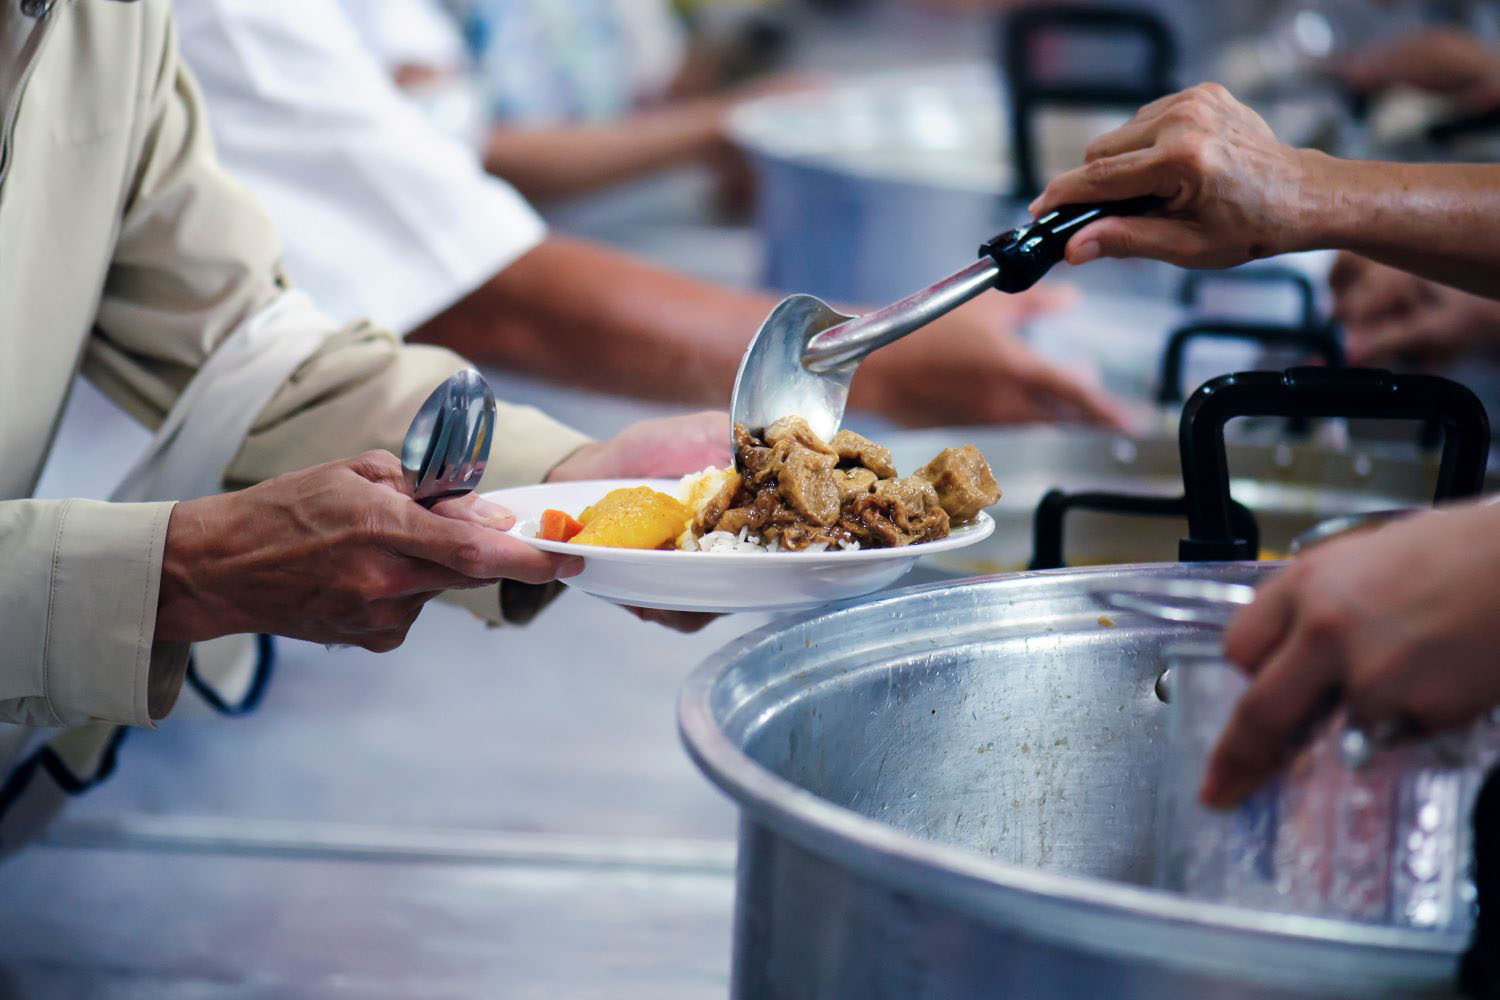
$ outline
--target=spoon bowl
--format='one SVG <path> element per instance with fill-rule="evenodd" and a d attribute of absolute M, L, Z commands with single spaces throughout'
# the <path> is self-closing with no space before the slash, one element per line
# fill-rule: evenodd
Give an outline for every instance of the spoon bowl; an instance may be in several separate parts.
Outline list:
<path fill-rule="evenodd" d="M 481 481 L 492 442 L 496 416 L 495 398 L 485 379 L 477 370 L 467 368 L 452 375 L 437 386 L 420 407 L 405 436 L 401 457 L 404 477 L 414 499 L 426 508 L 444 499 L 472 492 Z"/>
<path fill-rule="evenodd" d="M 853 318 L 837 312 L 815 296 L 800 294 L 784 299 L 767 317 L 747 350 L 740 366 L 731 401 L 732 422 L 757 431 L 785 415 L 802 415 L 815 433 L 827 440 L 834 435 L 842 421 L 851 381 L 860 359 L 851 360 L 829 371 L 816 372 L 802 362 L 809 343 L 816 336 Z"/>

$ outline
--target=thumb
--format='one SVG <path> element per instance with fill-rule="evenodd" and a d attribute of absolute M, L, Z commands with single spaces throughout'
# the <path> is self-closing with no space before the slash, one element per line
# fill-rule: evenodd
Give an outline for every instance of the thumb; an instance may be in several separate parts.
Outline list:
<path fill-rule="evenodd" d="M 432 507 L 432 512 L 451 519 L 466 521 L 488 528 L 500 531 L 507 531 L 516 523 L 515 515 L 507 508 L 484 498 L 475 493 L 471 493 L 442 501 Z"/>
<path fill-rule="evenodd" d="M 1101 257 L 1122 258 L 1149 258 L 1189 267 L 1202 249 L 1202 239 L 1183 221 L 1157 217 L 1141 216 L 1137 217 L 1110 217 L 1094 222 L 1075 235 L 1068 244 L 1066 258 L 1070 264 L 1080 265 Z"/>
<path fill-rule="evenodd" d="M 529 583 L 544 583 L 561 576 L 572 576 L 583 568 L 583 560 L 576 557 L 561 557 L 534 549 L 526 543 L 503 532 L 484 527 L 469 520 L 441 516 L 411 504 L 403 533 L 389 540 L 390 547 L 400 554 L 435 564 L 476 580 L 513 579 Z"/>

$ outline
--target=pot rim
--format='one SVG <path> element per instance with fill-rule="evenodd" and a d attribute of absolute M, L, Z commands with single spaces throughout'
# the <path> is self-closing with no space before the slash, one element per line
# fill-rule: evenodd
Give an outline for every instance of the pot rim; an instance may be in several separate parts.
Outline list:
<path fill-rule="evenodd" d="M 1310 986 L 1310 978 L 1347 986 L 1351 975 L 1405 987 L 1451 981 L 1465 935 L 1368 925 L 1326 918 L 1284 915 L 1182 898 L 1156 889 L 996 861 L 959 847 L 925 840 L 821 798 L 755 763 L 726 733 L 714 717 L 710 700 L 722 676 L 764 642 L 810 625 L 831 612 L 827 607 L 776 621 L 736 639 L 706 659 L 685 681 L 678 699 L 678 730 L 688 754 L 703 773 L 738 805 L 743 815 L 833 864 L 994 925 L 1102 954 L 1167 963 L 1198 972 L 1228 974 L 1269 983 Z M 1138 564 L 1004 574 L 905 588 L 863 605 L 862 613 L 877 615 L 923 594 L 978 585 L 1002 590 L 1042 578 L 1084 581 L 1131 572 L 1216 578 L 1230 567 L 1258 576 L 1271 571 L 1267 564 L 1231 563 L 1214 565 Z"/>

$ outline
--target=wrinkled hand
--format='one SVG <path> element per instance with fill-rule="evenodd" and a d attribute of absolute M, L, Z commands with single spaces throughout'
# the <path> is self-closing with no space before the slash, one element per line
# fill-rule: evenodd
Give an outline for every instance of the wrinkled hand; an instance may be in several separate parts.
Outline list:
<path fill-rule="evenodd" d="M 1055 178 L 1030 208 L 1036 216 L 1060 205 L 1158 197 L 1165 207 L 1151 216 L 1105 218 L 1086 227 L 1069 240 L 1067 260 L 1078 265 L 1100 257 L 1148 257 L 1187 267 L 1228 267 L 1298 248 L 1298 223 L 1305 190 L 1312 188 L 1314 154 L 1282 144 L 1263 120 L 1218 84 L 1206 84 L 1163 98 L 1142 108 L 1129 123 L 1094 140 L 1086 152 L 1086 164 Z"/>
<path fill-rule="evenodd" d="M 1467 355 L 1500 350 L 1500 301 L 1473 295 L 1346 252 L 1340 256 L 1329 278 L 1335 297 L 1335 317 L 1344 325 L 1349 362 L 1358 365 L 1395 365 L 1408 368 L 1437 369 Z"/>
<path fill-rule="evenodd" d="M 1362 50 L 1338 60 L 1333 66 L 1334 72 L 1358 92 L 1372 92 L 1398 85 L 1410 86 L 1432 94 L 1451 97 L 1466 105 L 1477 109 L 1494 105 L 1500 97 L 1500 59 L 1474 34 L 1455 28 L 1430 28 L 1405 35 L 1393 42 Z"/>
<path fill-rule="evenodd" d="M 1038 356 L 1015 332 L 1015 327 L 1036 315 L 1068 305 L 1075 299 L 1072 289 L 1042 286 L 1019 295 L 984 294 L 923 330 L 879 350 L 863 362 L 851 385 L 850 406 L 880 413 L 908 425 L 1076 422 L 1116 427 L 1125 426 L 1124 411 L 1104 391 Z"/>
<path fill-rule="evenodd" d="M 702 470 L 710 466 L 721 467 L 731 462 L 729 421 L 727 413 L 707 411 L 693 414 L 646 420 L 631 425 L 610 440 L 583 446 L 554 468 L 547 478 L 549 482 L 585 480 L 589 479 L 675 477 Z"/>
<path fill-rule="evenodd" d="M 264 632 L 327 643 L 350 644 L 379 652 L 398 647 L 425 603 L 441 591 L 482 586 L 504 578 L 539 583 L 580 572 L 583 561 L 539 552 L 504 533 L 515 521 L 509 511 L 472 495 L 443 502 L 430 511 L 411 501 L 398 460 L 388 452 L 372 451 L 357 457 L 290 473 L 238 492 L 181 502 L 173 510 L 168 528 L 157 617 L 157 640 L 197 641 L 240 632 Z"/>
<path fill-rule="evenodd" d="M 1369 730 L 1389 723 L 1418 732 L 1438 732 L 1471 722 L 1500 699 L 1500 507 L 1470 505 L 1408 517 L 1373 532 L 1332 540 L 1306 554 L 1261 588 L 1254 603 L 1237 616 L 1226 633 L 1226 656 L 1253 679 L 1213 753 L 1200 797 L 1206 804 L 1225 808 L 1245 800 L 1292 754 L 1297 733 L 1334 694 L 1342 697 L 1353 721 Z"/>

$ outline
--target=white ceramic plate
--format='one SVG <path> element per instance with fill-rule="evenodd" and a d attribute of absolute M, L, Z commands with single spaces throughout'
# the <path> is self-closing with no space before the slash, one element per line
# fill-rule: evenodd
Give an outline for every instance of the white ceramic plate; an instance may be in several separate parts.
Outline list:
<path fill-rule="evenodd" d="M 585 570 L 565 583 L 614 603 L 659 609 L 708 612 L 761 612 L 807 608 L 869 594 L 891 584 L 908 572 L 920 557 L 975 544 L 992 534 L 994 523 L 987 515 L 956 529 L 945 539 L 906 547 L 813 553 L 744 552 L 724 553 L 619 549 L 548 541 L 535 538 L 542 512 L 550 507 L 575 515 L 613 489 L 645 485 L 675 496 L 677 480 L 608 480 L 537 485 L 487 493 L 485 497 L 514 511 L 518 521 L 510 533 L 541 550 L 585 557 Z"/>

